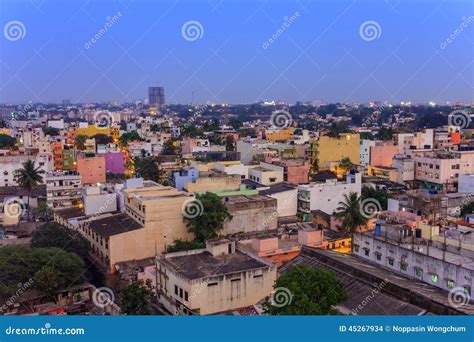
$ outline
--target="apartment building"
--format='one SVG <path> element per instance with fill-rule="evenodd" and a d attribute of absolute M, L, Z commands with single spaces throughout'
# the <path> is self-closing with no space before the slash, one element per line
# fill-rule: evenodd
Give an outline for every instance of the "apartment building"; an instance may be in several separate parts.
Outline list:
<path fill-rule="evenodd" d="M 372 146 L 370 146 L 370 160 L 369 164 L 372 166 L 385 167 L 392 167 L 392 161 L 394 157 L 398 152 L 398 146 L 391 141 L 375 141 L 375 144 Z"/>
<path fill-rule="evenodd" d="M 459 177 L 460 174 L 470 174 L 474 173 L 474 151 L 445 152 L 443 151 L 429 151 L 413 158 L 415 162 L 415 179 L 425 187 L 433 187 L 437 189 L 443 189 L 449 192 L 456 192 L 457 190 Z"/>
<path fill-rule="evenodd" d="M 353 164 L 359 165 L 360 161 L 360 138 L 359 134 L 343 133 L 336 138 L 326 136 L 322 136 L 310 142 L 310 148 L 308 151 L 308 157 L 310 160 L 313 173 L 318 170 L 325 170 L 331 168 L 332 164 L 340 161 L 345 158 L 349 158 Z"/>
<path fill-rule="evenodd" d="M 391 225 L 378 222 L 373 232 L 358 233 L 354 235 L 354 254 L 368 260 L 384 268 L 421 282 L 449 291 L 457 287 L 463 288 L 466 293 L 470 295 L 473 284 L 472 278 L 474 274 L 474 245 L 471 236 L 464 233 L 468 232 L 457 229 L 446 229 L 441 231 L 439 227 L 431 227 L 423 224 L 415 230 L 404 225 Z"/>
<path fill-rule="evenodd" d="M 50 171 L 45 176 L 47 204 L 53 208 L 64 208 L 78 205 L 81 201 L 82 197 L 82 191 L 81 176 L 76 171 Z"/>
<path fill-rule="evenodd" d="M 256 304 L 267 296 L 271 294 L 276 277 L 276 267 L 264 260 L 244 253 L 236 248 L 235 242 L 227 240 L 207 241 L 205 249 L 195 250 L 166 254 L 157 259 L 158 279 L 158 299 L 172 315 L 208 315 L 222 313 Z"/>
<path fill-rule="evenodd" d="M 49 171 L 53 169 L 53 160 L 51 154 L 41 154 L 31 155 L 11 153 L 10 151 L 0 150 L 0 187 L 5 187 L 14 186 L 18 185 L 15 178 L 15 171 L 22 168 L 24 163 L 29 160 L 35 161 L 35 167 L 39 167 L 40 172 L 43 176 Z"/>
<path fill-rule="evenodd" d="M 195 193 L 198 192 L 214 191 L 219 190 L 239 190 L 241 181 L 241 177 L 238 175 L 229 175 L 219 171 L 215 170 L 199 172 L 199 177 L 190 180 L 184 183 L 183 187 L 186 191 Z"/>
<path fill-rule="evenodd" d="M 283 168 L 283 180 L 290 183 L 297 184 L 305 184 L 309 183 L 309 179 L 310 165 L 309 161 L 302 159 L 298 159 L 280 159 L 272 162 L 272 164 L 276 165 Z"/>
<path fill-rule="evenodd" d="M 82 184 L 95 184 L 100 183 L 104 184 L 106 181 L 106 167 L 105 158 L 102 156 L 95 156 L 95 154 L 89 155 L 84 155 L 78 158 L 77 163 L 77 170 L 81 177 Z"/>
<path fill-rule="evenodd" d="M 370 158 L 371 146 L 375 146 L 375 142 L 376 141 L 363 139 L 362 141 L 361 139 L 360 150 L 360 165 L 364 167 L 368 166 L 370 162 Z"/>
<path fill-rule="evenodd" d="M 344 195 L 349 195 L 350 192 L 354 192 L 360 195 L 361 193 L 361 173 L 351 172 L 346 174 L 345 180 L 340 181 L 336 179 L 328 179 L 324 182 L 317 182 L 306 185 L 298 185 L 298 211 L 304 214 L 310 214 L 311 211 L 320 210 L 328 214 L 332 214 L 339 205 L 339 202 L 344 201 Z"/>
<path fill-rule="evenodd" d="M 272 164 L 263 162 L 261 162 L 259 166 L 249 168 L 249 179 L 260 184 L 265 185 L 271 185 L 280 183 L 284 181 L 284 167 L 277 165 Z"/>

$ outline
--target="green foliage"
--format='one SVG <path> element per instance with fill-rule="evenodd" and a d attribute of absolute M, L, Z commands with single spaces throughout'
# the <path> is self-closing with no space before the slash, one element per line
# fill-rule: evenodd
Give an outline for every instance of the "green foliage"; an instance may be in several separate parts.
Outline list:
<path fill-rule="evenodd" d="M 138 132 L 134 131 L 132 132 L 127 132 L 121 135 L 119 141 L 120 145 L 125 146 L 130 141 L 142 141 L 145 139 L 142 139 Z"/>
<path fill-rule="evenodd" d="M 50 222 L 41 226 L 34 231 L 32 237 L 31 246 L 35 248 L 57 247 L 68 252 L 77 253 L 81 258 L 85 258 L 90 250 L 90 243 L 77 231 L 68 228 L 54 222 Z"/>
<path fill-rule="evenodd" d="M 351 162 L 350 158 L 346 157 L 344 158 L 342 158 L 339 165 L 340 167 L 346 170 L 350 170 L 354 168 L 354 164 Z"/>
<path fill-rule="evenodd" d="M 151 315 L 150 303 L 152 298 L 154 294 L 152 285 L 150 280 L 148 279 L 146 283 L 140 280 L 131 284 L 122 290 L 121 295 L 121 308 L 123 313 L 127 315 Z"/>
<path fill-rule="evenodd" d="M 336 278 L 335 273 L 324 269 L 314 268 L 304 265 L 297 265 L 287 272 L 282 274 L 277 280 L 274 286 L 275 290 L 273 300 L 276 305 L 272 304 L 268 297 L 264 303 L 264 308 L 267 314 L 272 315 L 324 315 L 339 314 L 332 307 L 342 302 L 348 298 L 343 284 Z"/>
<path fill-rule="evenodd" d="M 78 150 L 84 150 L 85 148 L 85 143 L 88 138 L 87 136 L 83 135 L 77 135 L 75 139 L 75 145 Z"/>
<path fill-rule="evenodd" d="M 80 282 L 84 267 L 83 261 L 75 254 L 56 248 L 32 248 L 21 246 L 8 246 L 0 248 L 0 296 L 11 296 L 18 288 L 18 284 L 32 283 L 31 287 L 39 290 L 45 295 L 51 295 L 60 290 L 68 288 Z"/>
<path fill-rule="evenodd" d="M 392 140 L 392 138 L 394 134 L 394 132 L 392 128 L 388 128 L 382 127 L 376 135 L 377 139 L 382 140 Z"/>
<path fill-rule="evenodd" d="M 144 157 L 140 158 L 136 157 L 134 160 L 135 169 L 136 173 L 140 174 L 141 177 L 146 180 L 151 180 L 157 182 L 159 181 L 161 175 L 161 171 L 159 167 L 157 159 L 154 157 Z"/>
<path fill-rule="evenodd" d="M 349 195 L 345 194 L 344 197 L 344 201 L 339 202 L 339 206 L 334 213 L 334 216 L 340 220 L 341 220 L 341 228 L 351 233 L 352 235 L 356 231 L 358 227 L 366 225 L 369 220 L 363 215 L 361 205 L 361 199 L 359 195 L 352 191 Z"/>
<path fill-rule="evenodd" d="M 51 208 L 44 202 L 43 202 L 38 205 L 38 206 L 34 211 L 34 216 L 45 222 L 47 222 L 52 220 L 53 213 Z"/>
<path fill-rule="evenodd" d="M 177 150 L 175 146 L 175 142 L 177 141 L 174 137 L 173 139 L 169 139 L 164 143 L 163 148 L 161 152 L 161 155 L 175 155 L 177 154 Z"/>
<path fill-rule="evenodd" d="M 234 139 L 232 135 L 228 135 L 225 141 L 226 151 L 234 151 L 235 149 L 235 143 Z"/>
<path fill-rule="evenodd" d="M 203 136 L 203 131 L 193 125 L 189 125 L 187 124 L 185 125 L 180 127 L 181 136 L 185 137 L 189 137 L 194 138 Z"/>
<path fill-rule="evenodd" d="M 379 190 L 369 186 L 363 186 L 362 189 L 361 196 L 361 200 L 370 199 L 370 198 L 374 199 L 380 203 L 382 210 L 387 210 L 388 202 L 388 196 L 386 192 L 387 191 Z"/>
<path fill-rule="evenodd" d="M 98 134 L 93 137 L 95 139 L 96 145 L 102 144 L 100 145 L 106 145 L 113 142 L 113 138 L 109 135 L 103 134 Z"/>
<path fill-rule="evenodd" d="M 0 148 L 4 149 L 5 148 L 11 148 L 15 146 L 16 144 L 16 139 L 8 135 L 4 134 L 0 134 Z"/>
<path fill-rule="evenodd" d="M 174 244 L 167 247 L 166 253 L 170 253 L 191 250 L 204 248 L 205 244 L 201 242 L 195 241 L 186 241 L 179 239 L 175 240 L 174 239 Z"/>
<path fill-rule="evenodd" d="M 57 136 L 59 135 L 59 129 L 52 127 L 47 127 L 43 128 L 44 135 Z"/>
<path fill-rule="evenodd" d="M 191 215 L 197 217 L 189 218 L 185 217 L 187 221 L 187 225 L 188 231 L 194 234 L 196 241 L 203 243 L 207 240 L 217 237 L 219 231 L 223 229 L 226 220 L 231 220 L 232 216 L 228 211 L 221 198 L 215 194 L 208 192 L 201 194 L 197 194 L 195 199 L 196 203 L 191 203 L 190 205 L 196 204 L 196 205 L 201 213 L 200 215 Z"/>
<path fill-rule="evenodd" d="M 368 132 L 361 132 L 360 135 L 360 139 L 363 140 L 375 140 L 375 136 L 372 133 Z"/>
<path fill-rule="evenodd" d="M 23 166 L 22 168 L 15 171 L 16 172 L 15 177 L 16 181 L 20 187 L 28 191 L 28 202 L 27 206 L 28 212 L 28 220 L 30 217 L 30 207 L 29 203 L 30 199 L 32 190 L 37 187 L 39 183 L 43 182 L 43 176 L 42 178 L 40 167 L 35 168 L 35 162 L 31 160 L 28 160 L 22 164 Z"/>
<path fill-rule="evenodd" d="M 228 124 L 234 128 L 234 130 L 239 130 L 243 125 L 242 121 L 234 118 L 229 120 Z"/>
<path fill-rule="evenodd" d="M 462 216 L 474 213 L 474 201 L 469 203 L 468 203 L 462 206 L 461 209 L 461 214 Z"/>
<path fill-rule="evenodd" d="M 222 137 L 215 135 L 210 135 L 208 138 L 209 141 L 211 145 L 221 145 L 223 144 Z"/>
<path fill-rule="evenodd" d="M 215 119 L 207 121 L 203 124 L 203 130 L 206 132 L 219 130 L 220 129 L 219 120 Z"/>

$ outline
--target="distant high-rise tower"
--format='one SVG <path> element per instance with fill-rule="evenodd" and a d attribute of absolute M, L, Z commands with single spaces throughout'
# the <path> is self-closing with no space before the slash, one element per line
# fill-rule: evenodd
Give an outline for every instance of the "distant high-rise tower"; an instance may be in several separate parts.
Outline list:
<path fill-rule="evenodd" d="M 148 95 L 149 97 L 149 105 L 153 107 L 157 107 L 159 108 L 165 104 L 164 89 L 164 87 L 149 87 Z"/>

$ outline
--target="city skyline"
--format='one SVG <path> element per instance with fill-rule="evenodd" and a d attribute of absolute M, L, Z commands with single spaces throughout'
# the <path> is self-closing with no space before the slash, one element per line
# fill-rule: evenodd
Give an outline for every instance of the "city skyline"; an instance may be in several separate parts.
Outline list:
<path fill-rule="evenodd" d="M 368 1 L 341 1 L 336 4 L 326 1 L 267 2 L 248 2 L 248 7 L 234 1 L 216 2 L 165 1 L 156 4 L 146 1 L 123 1 L 115 3 L 77 0 L 64 5 L 57 2 L 38 3 L 23 1 L 3 1 L 0 15 L 3 32 L 0 47 L 0 103 L 16 104 L 32 102 L 58 103 L 67 98 L 73 103 L 108 102 L 130 102 L 147 97 L 148 86 L 158 85 L 166 89 L 166 103 L 218 103 L 241 104 L 269 100 L 279 100 L 289 102 L 321 100 L 326 103 L 385 101 L 396 103 L 407 101 L 414 103 L 471 103 L 473 99 L 474 68 L 472 59 L 474 11 L 469 1 L 458 1 L 447 5 L 442 1 L 405 1 L 372 3 Z"/>

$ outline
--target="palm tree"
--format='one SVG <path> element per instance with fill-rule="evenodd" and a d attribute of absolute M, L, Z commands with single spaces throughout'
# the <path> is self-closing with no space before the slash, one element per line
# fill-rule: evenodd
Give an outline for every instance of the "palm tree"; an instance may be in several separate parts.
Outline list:
<path fill-rule="evenodd" d="M 334 213 L 334 216 L 340 220 L 342 228 L 347 231 L 351 234 L 351 253 L 353 253 L 353 248 L 354 234 L 360 226 L 367 225 L 368 219 L 363 213 L 361 206 L 361 199 L 359 195 L 355 192 L 351 192 L 344 195 L 344 200 L 338 203 L 339 206 Z"/>
<path fill-rule="evenodd" d="M 20 187 L 28 191 L 27 215 L 27 219 L 30 220 L 30 200 L 31 194 L 33 189 L 37 187 L 39 183 L 41 183 L 43 179 L 42 175 L 40 173 L 40 167 L 35 167 L 35 161 L 29 160 L 23 163 L 23 168 L 16 170 L 16 181 Z"/>
<path fill-rule="evenodd" d="M 42 221 L 47 222 L 51 221 L 52 215 L 52 211 L 50 207 L 45 203 L 42 203 L 38 205 L 38 206 L 34 211 L 34 215 L 41 219 Z"/>

